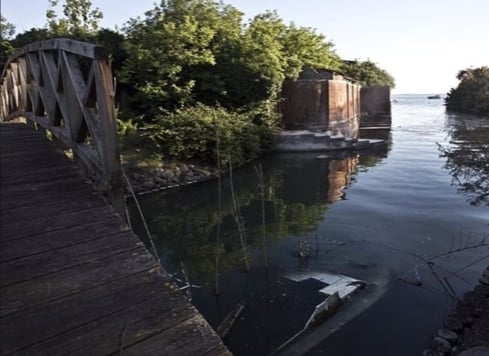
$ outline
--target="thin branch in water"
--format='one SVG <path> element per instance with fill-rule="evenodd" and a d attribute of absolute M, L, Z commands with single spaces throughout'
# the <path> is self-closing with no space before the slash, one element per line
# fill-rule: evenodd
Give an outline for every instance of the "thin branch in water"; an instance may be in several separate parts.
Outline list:
<path fill-rule="evenodd" d="M 237 227 L 243 252 L 243 258 L 245 266 L 246 271 L 250 270 L 247 253 L 247 247 L 245 237 L 245 232 L 243 219 L 242 219 L 238 204 L 236 197 L 234 188 L 233 175 L 233 171 L 231 159 L 230 155 L 228 155 L 228 161 L 230 181 L 230 187 L 232 199 L 233 207 L 233 213 Z"/>
<path fill-rule="evenodd" d="M 468 250 L 481 248 L 482 247 L 489 247 L 489 243 L 485 243 L 485 238 L 482 242 L 477 244 L 463 247 L 440 254 L 432 256 L 430 259 L 431 261 L 440 258 L 449 256 L 456 253 Z"/>
<path fill-rule="evenodd" d="M 220 142 L 219 133 L 217 133 L 216 147 L 217 163 L 217 179 L 218 183 L 217 192 L 218 198 L 217 213 L 218 221 L 216 234 L 215 257 L 215 287 L 214 292 L 216 296 L 220 293 L 219 286 L 219 250 L 220 236 L 222 220 L 222 188 L 221 171 Z"/>
<path fill-rule="evenodd" d="M 268 268 L 268 264 L 267 241 L 266 221 L 265 208 L 265 191 L 263 171 L 261 163 L 257 166 L 253 166 L 257 175 L 258 180 L 261 199 L 262 226 L 263 236 L 263 249 L 264 263 L 266 268 Z"/>
<path fill-rule="evenodd" d="M 434 263 L 430 262 L 429 261 L 428 266 L 432 273 L 440 284 L 441 286 L 444 290 L 452 299 L 460 301 L 460 299 L 450 290 L 453 290 L 453 288 L 451 288 L 451 286 L 448 287 L 439 276 L 436 272 L 433 267 Z"/>
<path fill-rule="evenodd" d="M 141 207 L 138 200 L 131 183 L 126 174 L 124 170 L 122 170 L 122 175 L 125 180 L 130 193 L 133 199 L 139 214 L 142 222 L 150 244 L 153 255 L 156 260 L 157 261 L 161 271 L 163 273 L 164 269 L 163 268 L 155 245 L 146 220 Z M 128 218 L 129 220 L 129 215 Z"/>

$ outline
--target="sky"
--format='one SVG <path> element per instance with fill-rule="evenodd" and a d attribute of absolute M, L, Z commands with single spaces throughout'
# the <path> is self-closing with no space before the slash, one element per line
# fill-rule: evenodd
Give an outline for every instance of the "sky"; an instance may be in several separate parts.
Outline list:
<path fill-rule="evenodd" d="M 267 10 L 275 10 L 287 23 L 292 22 L 299 26 L 314 28 L 335 44 L 336 52 L 344 59 L 371 60 L 390 72 L 396 80 L 395 93 L 446 93 L 452 87 L 457 85 L 456 75 L 460 69 L 485 65 L 489 65 L 489 0 L 415 0 L 403 1 L 381 0 L 223 0 L 243 11 L 245 20 Z M 49 0 L 1 0 L 2 15 L 15 25 L 18 34 L 33 27 L 42 27 L 46 24 L 45 13 L 49 5 Z M 103 12 L 104 18 L 99 25 L 108 28 L 122 28 L 127 19 L 144 16 L 144 12 L 152 8 L 156 0 L 92 0 L 92 4 Z"/>

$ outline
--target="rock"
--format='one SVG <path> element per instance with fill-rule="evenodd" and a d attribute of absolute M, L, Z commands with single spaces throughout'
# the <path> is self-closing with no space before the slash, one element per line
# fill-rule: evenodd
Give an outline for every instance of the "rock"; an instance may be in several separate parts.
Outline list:
<path fill-rule="evenodd" d="M 199 168 L 195 167 L 197 168 L 194 168 L 194 172 L 195 172 L 201 175 L 206 178 L 207 178 L 212 174 L 207 170 Z"/>
<path fill-rule="evenodd" d="M 156 183 L 163 185 L 166 185 L 167 184 L 167 180 L 160 176 L 156 176 L 155 179 Z"/>
<path fill-rule="evenodd" d="M 451 347 L 450 343 L 446 340 L 440 337 L 435 337 L 434 339 L 433 337 L 432 344 L 431 342 L 432 347 L 435 351 L 439 351 L 444 353 L 448 353 L 451 351 Z"/>
<path fill-rule="evenodd" d="M 466 326 L 470 327 L 474 322 L 474 318 L 473 318 L 470 316 L 469 316 L 464 319 L 463 325 Z"/>
<path fill-rule="evenodd" d="M 479 279 L 479 282 L 484 285 L 489 285 L 489 277 L 484 275 Z"/>
<path fill-rule="evenodd" d="M 480 315 L 482 311 L 483 313 L 483 309 L 482 309 L 478 307 L 474 308 L 472 312 L 472 315 L 474 318 L 478 318 Z"/>
<path fill-rule="evenodd" d="M 445 326 L 446 328 L 451 330 L 455 332 L 459 332 L 463 330 L 463 325 L 461 321 L 454 317 L 453 317 L 446 319 Z"/>
<path fill-rule="evenodd" d="M 136 173 L 130 173 L 129 177 L 131 182 L 131 183 L 136 184 L 141 183 L 145 181 L 145 179 L 144 175 Z"/>
<path fill-rule="evenodd" d="M 458 336 L 456 333 L 448 329 L 445 328 L 443 329 L 438 330 L 438 336 L 448 341 L 452 345 L 456 343 Z"/>
<path fill-rule="evenodd" d="M 422 356 L 435 356 L 436 354 L 434 350 L 430 349 L 425 349 L 422 354 Z"/>
<path fill-rule="evenodd" d="M 489 347 L 479 346 L 464 351 L 459 354 L 459 356 L 489 356 Z"/>
<path fill-rule="evenodd" d="M 185 173 L 189 172 L 190 169 L 189 168 L 186 164 L 182 163 L 180 163 L 179 166 L 180 171 L 184 174 L 187 174 Z"/>
<path fill-rule="evenodd" d="M 175 175 L 174 174 L 171 170 L 164 170 L 164 171 L 160 173 L 160 176 L 166 180 L 168 181 L 169 180 L 173 179 Z"/>
<path fill-rule="evenodd" d="M 154 182 L 152 181 L 145 181 L 145 182 L 141 184 L 141 186 L 143 189 L 147 189 L 148 190 L 153 188 L 154 186 Z"/>

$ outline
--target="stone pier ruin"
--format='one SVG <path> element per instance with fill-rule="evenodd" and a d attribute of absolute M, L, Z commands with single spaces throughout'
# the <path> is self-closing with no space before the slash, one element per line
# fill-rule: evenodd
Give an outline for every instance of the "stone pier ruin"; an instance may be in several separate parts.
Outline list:
<path fill-rule="evenodd" d="M 281 114 L 281 126 L 284 130 L 277 136 L 277 149 L 284 151 L 317 151 L 346 149 L 350 148 L 357 149 L 380 143 L 373 140 L 362 140 L 358 139 L 361 109 L 361 85 L 348 78 L 336 73 L 328 71 L 317 72 L 311 69 L 305 69 L 298 80 L 289 80 L 284 83 L 282 94 L 282 100 L 279 105 L 279 110 Z"/>

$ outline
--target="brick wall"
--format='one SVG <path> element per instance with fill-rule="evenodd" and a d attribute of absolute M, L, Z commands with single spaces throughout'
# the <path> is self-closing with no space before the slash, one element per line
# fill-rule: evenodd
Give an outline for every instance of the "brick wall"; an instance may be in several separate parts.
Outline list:
<path fill-rule="evenodd" d="M 280 111 L 282 115 L 282 127 L 289 130 L 298 130 L 302 129 L 315 130 L 328 130 L 337 131 L 336 128 L 340 125 L 349 125 L 351 120 L 356 120 L 360 114 L 359 107 L 360 86 L 356 84 L 343 80 L 308 79 L 310 80 L 285 81 L 282 94 L 283 100 L 280 104 Z"/>
<path fill-rule="evenodd" d="M 309 80 L 285 81 L 282 94 L 283 100 L 280 104 L 280 109 L 282 116 L 282 126 L 286 129 L 305 129 L 326 128 L 328 123 L 328 116 L 327 109 L 328 105 L 327 86 L 328 80 Z"/>

